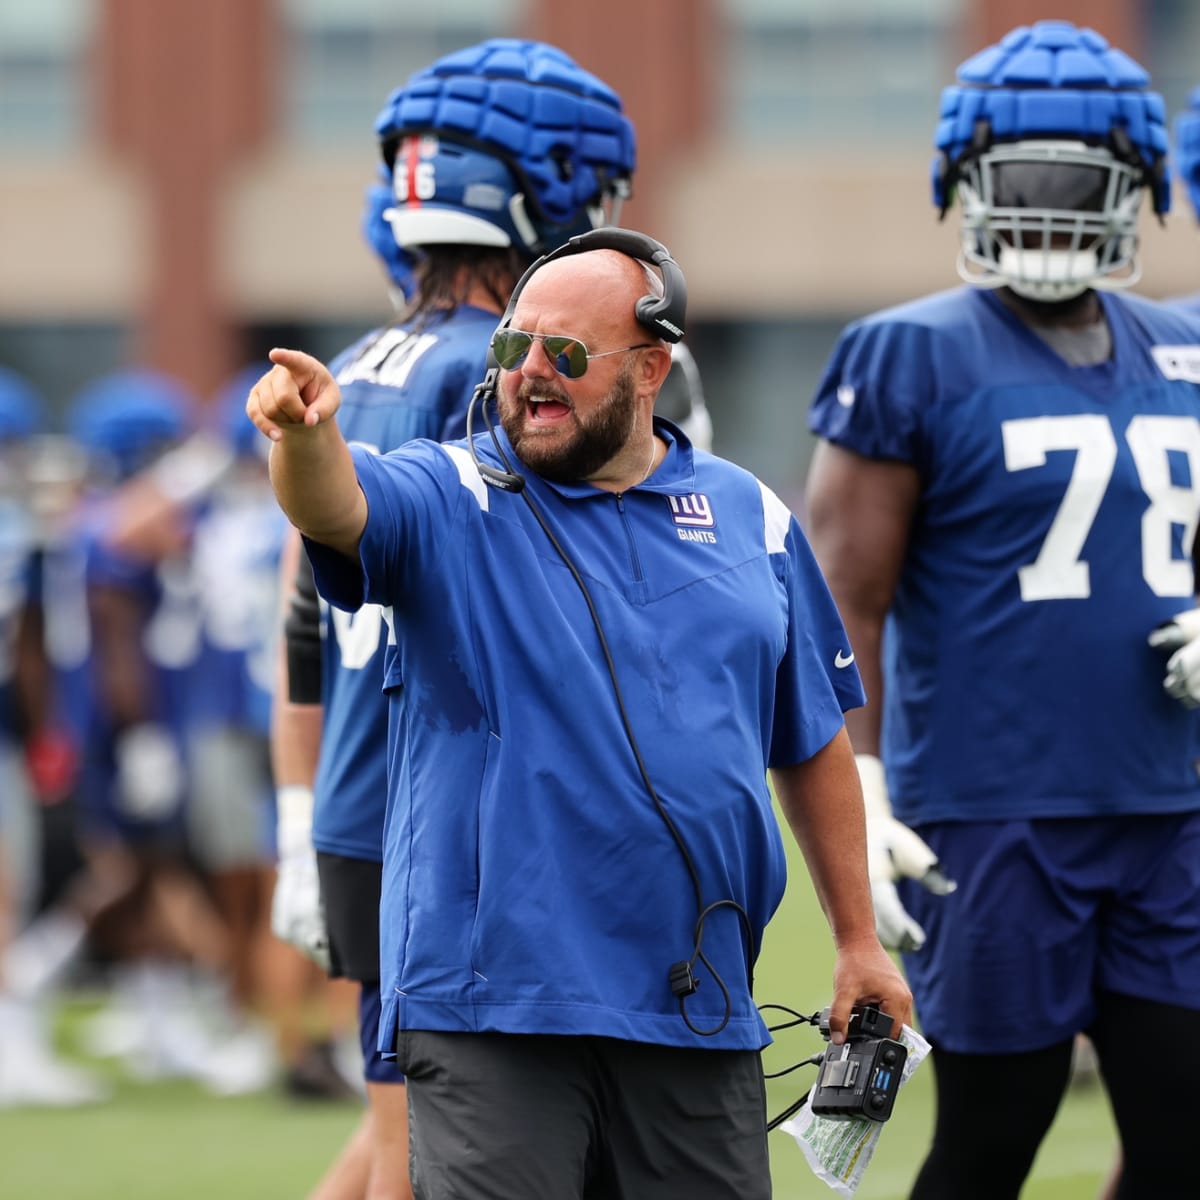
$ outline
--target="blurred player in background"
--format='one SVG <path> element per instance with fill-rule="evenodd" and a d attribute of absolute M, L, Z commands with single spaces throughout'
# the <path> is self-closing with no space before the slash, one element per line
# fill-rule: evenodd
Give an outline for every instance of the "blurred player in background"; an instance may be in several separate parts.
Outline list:
<path fill-rule="evenodd" d="M 388 182 L 369 191 L 363 232 L 384 261 L 396 300 L 405 299 L 396 323 L 369 334 L 331 365 L 346 400 L 340 419 L 348 437 L 384 452 L 418 436 L 442 441 L 464 435 L 467 402 L 485 370 L 487 345 L 514 283 L 533 258 L 578 232 L 616 221 L 634 169 L 634 132 L 615 93 L 556 48 L 536 42 L 496 39 L 442 58 L 394 93 L 377 122 Z M 402 1077 L 378 1052 L 379 993 L 378 922 L 386 780 L 387 705 L 382 692 L 386 621 L 376 605 L 351 615 L 326 609 L 322 638 L 311 571 L 302 560 L 289 625 L 285 696 L 276 714 L 275 756 L 280 809 L 280 878 L 275 901 L 275 929 L 339 973 L 363 983 L 362 1036 L 372 1116 L 322 1185 L 321 1196 L 358 1195 L 370 1136 L 375 1140 L 371 1195 L 407 1195 L 407 1139 Z M 662 398 L 676 420 L 707 449 L 712 433 L 693 360 L 681 354 Z"/>
<path fill-rule="evenodd" d="M 1186 106 L 1174 119 L 1174 164 L 1176 172 L 1183 183 L 1195 216 L 1200 221 L 1200 86 L 1189 93 Z M 1171 302 L 1182 310 L 1200 317 L 1200 289 Z"/>
<path fill-rule="evenodd" d="M 199 621 L 199 646 L 187 691 L 185 717 L 189 796 L 186 811 L 187 846 L 203 869 L 230 936 L 231 972 L 220 1010 L 225 1016 L 225 1037 L 218 1053 L 229 1072 L 230 1084 L 245 1089 L 264 1086 L 273 1076 L 275 1055 L 260 1018 L 276 1009 L 279 986 L 272 973 L 290 974 L 268 925 L 274 861 L 268 730 L 278 625 L 279 562 L 287 526 L 272 513 L 265 459 L 246 430 L 244 399 L 251 380 L 240 374 L 214 399 L 210 435 L 230 456 L 225 467 L 192 502 L 191 565 Z M 300 1048 L 287 1046 L 288 1057 L 294 1059 Z"/>
<path fill-rule="evenodd" d="M 323 976 L 299 954 L 270 936 L 268 914 L 274 872 L 273 813 L 267 734 L 279 612 L 278 564 L 285 530 L 270 492 L 265 461 L 243 410 L 249 375 L 236 376 L 211 403 L 206 419 L 183 440 L 119 481 L 99 504 L 108 551 L 159 576 L 169 571 L 174 598 L 168 640 L 187 664 L 182 682 L 172 690 L 183 699 L 176 717 L 184 771 L 182 853 L 199 869 L 227 933 L 229 974 L 189 970 L 193 1002 L 211 1039 L 200 1078 L 219 1095 L 259 1089 L 274 1077 L 276 1057 L 263 1018 L 274 1027 L 285 1092 L 299 1099 L 348 1099 L 355 1095 L 329 1035 L 340 1019 Z M 89 1024 L 89 1047 L 96 1053 L 135 1054 L 141 1025 L 128 971 L 119 973 L 126 1001 Z M 73 656 L 82 665 L 90 652 Z"/>
<path fill-rule="evenodd" d="M 1188 1125 L 1200 1116 L 1200 1053 L 1186 1036 L 1157 1056 L 1153 1039 L 1190 1026 L 1200 1011 L 1200 723 L 1163 688 L 1164 658 L 1146 639 L 1194 599 L 1191 553 L 1200 507 L 1200 364 L 1176 351 L 1200 341 L 1197 321 L 1116 289 L 1137 282 L 1137 217 L 1144 198 L 1160 216 L 1170 204 L 1164 110 L 1143 69 L 1093 31 L 1042 21 L 969 58 L 943 95 L 933 176 L 935 204 L 961 207 L 960 275 L 971 285 L 860 320 L 843 332 L 817 392 L 810 423 L 821 438 L 807 491 L 812 541 L 839 605 L 872 705 L 847 719 L 865 787 L 880 931 L 902 950 L 923 1028 L 933 1045 L 938 1097 L 934 1142 L 911 1194 L 919 1199 L 1016 1198 L 1065 1090 L 1078 1031 L 1093 1040 L 1125 1152 L 1119 1197 L 1182 1196 L 1195 1191 L 1194 1165 L 1162 1145 L 1161 1114 Z"/>
<path fill-rule="evenodd" d="M 86 1044 L 94 1052 L 122 1055 L 139 1078 L 187 1075 L 222 1093 L 245 1089 L 229 1072 L 197 1014 L 192 985 L 198 973 L 223 982 L 230 968 L 229 929 L 214 906 L 187 847 L 185 728 L 188 683 L 199 649 L 199 619 L 190 569 L 191 522 L 187 514 L 152 528 L 153 537 L 128 538 L 129 482 L 158 463 L 190 433 L 197 416 L 197 400 L 172 376 L 133 368 L 95 379 L 77 395 L 68 413 L 68 431 L 89 457 L 90 489 L 79 505 L 73 545 L 65 546 L 59 582 L 45 592 L 47 603 L 71 610 L 54 618 L 59 625 L 80 621 L 73 653 L 60 655 L 60 690 L 81 746 L 79 793 L 80 832 L 90 869 L 123 897 L 92 929 L 94 942 L 117 960 L 118 1008 L 88 1026 Z M 189 487 L 189 480 L 173 476 L 172 486 Z"/>
<path fill-rule="evenodd" d="M 51 716 L 51 672 L 42 619 L 41 576 L 43 530 L 41 504 L 53 489 L 41 488 L 37 468 L 47 464 L 47 453 L 33 449 L 41 423 L 41 401 L 31 386 L 16 373 L 0 367 L 0 1106 L 27 1104 L 68 1106 L 102 1100 L 108 1093 L 98 1080 L 54 1054 L 49 1022 L 55 985 L 81 949 L 98 894 L 77 881 L 68 898 L 65 886 L 82 866 L 74 846 L 69 810 L 77 753 L 70 739 L 59 736 Z"/>

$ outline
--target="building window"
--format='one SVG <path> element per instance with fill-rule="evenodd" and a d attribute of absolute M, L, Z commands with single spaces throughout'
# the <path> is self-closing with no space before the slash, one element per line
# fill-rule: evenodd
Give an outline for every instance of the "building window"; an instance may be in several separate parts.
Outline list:
<path fill-rule="evenodd" d="M 937 116 L 939 95 L 962 57 L 959 31 L 967 0 L 808 0 L 802 5 L 790 0 L 724 0 L 730 30 L 729 133 L 753 144 L 772 143 L 830 145 L 890 142 L 906 147 L 928 144 Z"/>
<path fill-rule="evenodd" d="M 389 93 L 417 70 L 449 52 L 495 36 L 515 36 L 524 7 L 520 0 L 438 0 L 424 7 L 387 0 L 286 0 L 284 12 L 290 36 L 290 49 L 285 68 L 287 128 L 290 139 L 307 144 L 361 144 Z"/>
<path fill-rule="evenodd" d="M 0 5 L 0 144 L 7 149 L 30 149 L 42 154 L 59 152 L 81 143 L 85 137 L 88 89 L 85 61 L 93 37 L 98 6 L 89 0 L 39 0 L 29 3 Z"/>

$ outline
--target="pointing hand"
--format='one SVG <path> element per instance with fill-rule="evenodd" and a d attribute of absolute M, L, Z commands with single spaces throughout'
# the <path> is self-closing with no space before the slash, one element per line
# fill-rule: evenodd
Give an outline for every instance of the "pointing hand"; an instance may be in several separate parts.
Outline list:
<path fill-rule="evenodd" d="M 270 440 L 279 441 L 288 432 L 297 432 L 327 422 L 334 416 L 341 402 L 340 390 L 326 367 L 317 359 L 300 351 L 276 348 L 270 352 L 269 359 L 276 365 L 259 379 L 251 390 L 246 407 L 247 416 Z"/>

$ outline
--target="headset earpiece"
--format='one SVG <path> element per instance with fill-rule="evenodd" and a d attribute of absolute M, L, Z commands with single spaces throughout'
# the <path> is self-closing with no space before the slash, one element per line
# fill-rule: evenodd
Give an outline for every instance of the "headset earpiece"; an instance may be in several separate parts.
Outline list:
<path fill-rule="evenodd" d="M 602 249 L 614 250 L 657 268 L 663 276 L 663 296 L 649 294 L 636 301 L 634 313 L 638 321 L 656 336 L 673 344 L 683 338 L 686 315 L 687 291 L 684 275 L 664 245 L 645 234 L 617 227 L 602 227 L 573 237 L 554 250 L 542 256 L 529 266 L 516 284 L 498 326 L 503 329 L 509 326 L 521 293 L 532 276 L 550 261 L 576 254 Z M 489 345 L 488 368 L 498 367 Z"/>

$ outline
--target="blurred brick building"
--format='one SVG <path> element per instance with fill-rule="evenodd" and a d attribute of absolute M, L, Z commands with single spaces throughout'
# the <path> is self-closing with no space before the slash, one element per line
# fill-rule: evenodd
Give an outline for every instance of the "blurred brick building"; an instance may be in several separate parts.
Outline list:
<path fill-rule="evenodd" d="M 794 481 L 807 454 L 802 408 L 837 329 L 850 316 L 955 282 L 953 221 L 939 225 L 929 200 L 928 171 L 940 89 L 959 60 L 1015 25 L 1050 15 L 1034 0 L 507 0 L 42 0 L 0 8 L 0 359 L 33 376 L 56 404 L 90 374 L 129 360 L 172 370 L 206 392 L 277 340 L 328 353 L 388 312 L 381 272 L 357 233 L 362 194 L 377 164 L 371 124 L 390 88 L 435 56 L 490 35 L 534 36 L 555 42 L 619 90 L 639 132 L 639 172 L 623 221 L 667 241 L 688 274 L 693 321 L 689 337 L 701 362 L 717 424 L 717 446 L 783 487 Z M 1059 0 L 1051 14 L 1093 26 L 1148 66 L 1173 109 L 1199 77 L 1200 7 L 1182 0 Z M 1167 230 L 1144 220 L 1145 291 L 1161 295 L 1200 287 L 1200 246 L 1181 194 Z"/>

